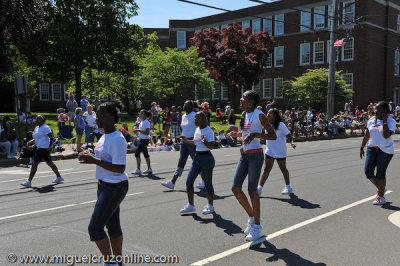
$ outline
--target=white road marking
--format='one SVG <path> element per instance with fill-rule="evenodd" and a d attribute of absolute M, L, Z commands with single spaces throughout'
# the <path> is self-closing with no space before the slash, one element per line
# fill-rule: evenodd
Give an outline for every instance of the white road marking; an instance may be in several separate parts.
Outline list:
<path fill-rule="evenodd" d="M 29 174 L 30 172 L 30 170 L 20 169 L 15 169 L 17 170 L 12 170 L 0 171 L 0 174 L 20 175 L 21 174 Z M 53 171 L 40 171 L 36 172 L 37 176 L 39 174 L 53 173 Z M 60 172 L 64 172 L 74 170 L 74 168 L 69 168 L 71 169 L 64 169 L 58 171 Z"/>
<path fill-rule="evenodd" d="M 236 156 L 234 155 L 236 154 L 228 154 L 223 156 L 227 157 Z"/>
<path fill-rule="evenodd" d="M 255 241 L 246 243 L 244 244 L 223 252 L 202 260 L 193 263 L 190 265 L 196 265 L 198 266 L 213 262 L 231 255 L 233 254 L 247 249 L 254 245 L 259 244 L 267 240 L 271 240 L 272 239 L 290 232 L 328 217 L 356 206 L 372 200 L 376 198 L 376 195 L 369 197 L 347 205 L 337 209 L 307 220 L 294 225 L 263 237 Z M 386 194 L 393 192 L 391 191 L 387 191 Z"/>
<path fill-rule="evenodd" d="M 26 216 L 39 213 L 47 212 L 55 210 L 67 208 L 77 206 L 93 203 L 97 201 L 98 200 L 90 200 L 92 201 L 88 201 L 79 203 L 75 203 L 51 208 L 35 211 L 24 213 L 9 216 L 1 217 L 0 216 L 0 221 L 1 221 L 18 217 Z M 145 192 L 136 192 L 138 193 L 127 194 L 126 197 L 130 196 L 139 195 L 137 194 L 142 194 Z"/>
<path fill-rule="evenodd" d="M 400 151 L 400 149 L 396 149 L 398 150 L 394 150 L 396 151 Z"/>
<path fill-rule="evenodd" d="M 73 172 L 65 173 L 61 174 L 64 175 L 62 176 L 67 175 L 79 173 L 92 172 L 97 171 L 94 169 L 92 170 L 77 171 Z M 27 179 L 25 178 L 21 179 L 17 179 L 9 180 L 0 181 L 0 183 L 7 183 L 9 182 L 22 181 Z M 41 178 L 45 178 L 52 177 L 55 175 L 54 174 L 50 175 L 37 177 L 34 178 L 35 180 Z M 29 174 L 28 172 L 27 174 Z"/>
<path fill-rule="evenodd" d="M 356 143 L 357 142 L 361 142 L 358 140 L 354 140 L 350 142 Z"/>
<path fill-rule="evenodd" d="M 342 143 L 332 143 L 332 145 L 340 145 Z"/>
<path fill-rule="evenodd" d="M 396 211 L 395 213 L 391 214 L 388 218 L 389 221 L 398 227 L 400 227 L 400 211 Z"/>

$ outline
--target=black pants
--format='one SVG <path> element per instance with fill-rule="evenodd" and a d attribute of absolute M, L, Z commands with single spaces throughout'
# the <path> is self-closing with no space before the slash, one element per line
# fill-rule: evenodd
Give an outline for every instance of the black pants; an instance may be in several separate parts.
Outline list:
<path fill-rule="evenodd" d="M 149 139 L 142 139 L 138 140 L 140 141 L 139 145 L 136 150 L 135 155 L 136 158 L 140 158 L 140 153 L 142 153 L 143 151 L 144 158 L 149 158 L 149 156 L 147 148 L 149 143 Z"/>

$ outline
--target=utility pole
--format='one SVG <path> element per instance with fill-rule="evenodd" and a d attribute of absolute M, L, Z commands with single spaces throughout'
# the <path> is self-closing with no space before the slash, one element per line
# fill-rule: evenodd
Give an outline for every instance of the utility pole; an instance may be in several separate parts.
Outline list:
<path fill-rule="evenodd" d="M 327 115 L 328 119 L 333 118 L 336 89 L 335 78 L 336 49 L 334 45 L 336 38 L 337 18 L 338 11 L 337 10 L 338 5 L 337 4 L 337 0 L 332 0 L 332 4 L 331 13 L 329 19 L 331 23 L 330 36 L 330 45 L 329 50 L 330 48 L 329 67 L 329 75 L 328 82 L 329 84 L 327 102 Z"/>

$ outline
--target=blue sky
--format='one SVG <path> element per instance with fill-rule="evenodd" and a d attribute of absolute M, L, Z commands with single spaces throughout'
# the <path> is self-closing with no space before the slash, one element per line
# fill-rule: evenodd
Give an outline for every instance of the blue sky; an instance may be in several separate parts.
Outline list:
<path fill-rule="evenodd" d="M 130 19 L 131 24 L 137 24 L 144 28 L 168 28 L 170 19 L 191 19 L 222 13 L 221 11 L 216 10 L 204 7 L 196 6 L 191 4 L 180 2 L 176 0 L 135 0 L 139 7 L 138 11 L 139 15 Z M 254 6 L 259 4 L 246 0 L 191 0 L 191 1 L 233 10 Z"/>

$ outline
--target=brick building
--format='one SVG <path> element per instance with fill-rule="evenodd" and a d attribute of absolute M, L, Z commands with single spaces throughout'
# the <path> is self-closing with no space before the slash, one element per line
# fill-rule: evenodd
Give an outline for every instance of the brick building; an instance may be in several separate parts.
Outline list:
<path fill-rule="evenodd" d="M 308 69 L 328 67 L 329 56 L 330 22 L 331 1 L 305 0 L 282 0 L 271 3 L 216 15 L 190 20 L 170 20 L 169 29 L 145 29 L 146 34 L 156 30 L 159 34 L 161 47 L 176 47 L 180 49 L 186 49 L 190 44 L 189 40 L 196 31 L 213 27 L 221 29 L 235 22 L 241 23 L 243 27 L 252 27 L 253 32 L 268 30 L 275 40 L 277 44 L 259 82 L 252 87 L 259 91 L 264 103 L 273 98 L 277 99 L 280 107 L 287 103 L 282 86 L 284 81 L 299 76 Z M 336 70 L 342 71 L 342 77 L 354 91 L 353 100 L 355 104 L 363 108 L 371 101 L 376 102 L 383 99 L 389 101 L 400 102 L 400 58 L 398 49 L 400 38 L 400 0 L 348 0 L 339 2 L 338 40 L 348 36 L 348 41 L 344 47 L 337 48 Z M 210 101 L 224 103 L 228 98 L 227 88 L 216 83 L 214 95 L 210 95 Z"/>

